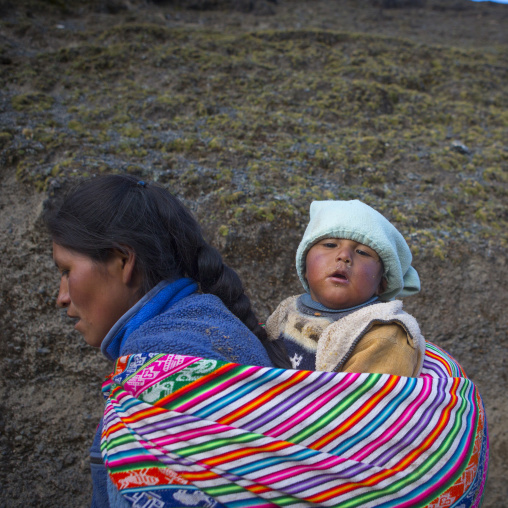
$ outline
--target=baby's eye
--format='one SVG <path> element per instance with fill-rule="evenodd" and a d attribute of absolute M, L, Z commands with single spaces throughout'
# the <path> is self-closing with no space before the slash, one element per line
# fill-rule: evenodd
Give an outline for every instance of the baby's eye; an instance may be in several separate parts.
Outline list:
<path fill-rule="evenodd" d="M 364 256 L 372 257 L 371 256 L 368 252 L 367 252 L 359 248 L 357 248 L 356 251 L 359 255 Z"/>
<path fill-rule="evenodd" d="M 328 248 L 334 248 L 338 245 L 336 243 L 332 242 L 325 242 L 327 243 L 323 243 L 322 245 Z"/>
<path fill-rule="evenodd" d="M 68 277 L 69 273 L 69 270 L 62 270 L 60 273 L 61 277 Z"/>

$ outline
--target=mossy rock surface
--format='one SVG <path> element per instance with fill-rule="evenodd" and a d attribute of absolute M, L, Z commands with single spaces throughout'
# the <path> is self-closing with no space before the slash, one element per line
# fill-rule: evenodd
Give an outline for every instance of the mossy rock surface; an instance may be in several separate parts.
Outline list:
<path fill-rule="evenodd" d="M 95 161 L 82 170 L 90 174 L 105 162 L 105 153 L 113 156 L 108 165 L 112 170 L 142 173 L 146 178 L 161 179 L 167 171 L 185 174 L 200 165 L 213 175 L 213 181 L 196 176 L 189 192 L 190 178 L 183 178 L 177 192 L 194 196 L 203 182 L 207 194 L 226 185 L 248 196 L 259 210 L 267 210 L 277 196 L 284 195 L 290 208 L 298 211 L 303 222 L 312 199 L 360 197 L 396 220 L 392 207 L 407 208 L 401 229 L 412 236 L 416 248 L 432 251 L 435 246 L 421 240 L 423 231 L 431 230 L 437 242 L 444 234 L 457 238 L 472 224 L 482 232 L 482 241 L 507 245 L 506 217 L 496 215 L 506 194 L 506 160 L 507 58 L 501 51 L 441 46 L 383 34 L 307 29 L 218 30 L 215 26 L 182 25 L 126 18 L 108 26 L 93 26 L 69 47 L 35 52 L 1 77 L 7 87 L 35 85 L 41 90 L 11 96 L 12 113 L 45 113 L 56 121 L 49 126 L 34 125 L 35 117 L 21 116 L 18 122 L 35 130 L 30 146 L 18 150 L 18 176 L 40 188 L 48 188 L 50 177 L 75 175 L 80 161 Z M 77 164 L 49 171 L 37 158 L 50 149 L 56 164 L 65 153 L 72 151 Z M 270 212 L 245 213 L 242 220 L 263 219 L 270 221 L 286 211 L 276 207 Z M 216 218 L 220 222 L 234 221 L 227 201 L 218 200 Z M 441 212 L 439 223 L 425 202 L 430 200 L 437 208 L 461 208 L 460 217 Z M 468 146 L 467 151 L 456 150 L 456 146 Z"/>

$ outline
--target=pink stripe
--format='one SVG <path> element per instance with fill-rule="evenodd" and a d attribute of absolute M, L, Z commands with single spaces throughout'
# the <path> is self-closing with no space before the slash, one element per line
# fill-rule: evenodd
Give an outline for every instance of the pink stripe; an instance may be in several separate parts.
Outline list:
<path fill-rule="evenodd" d="M 200 437 L 204 435 L 209 435 L 221 433 L 225 430 L 230 430 L 230 428 L 219 424 L 207 426 L 196 430 L 191 430 L 169 435 L 170 436 L 162 436 L 158 438 L 153 438 L 149 440 L 159 446 L 165 446 L 176 442 L 189 440 L 194 439 Z"/>
<path fill-rule="evenodd" d="M 280 505 L 273 504 L 268 502 L 264 502 L 266 503 L 253 505 L 256 508 L 280 508 Z M 258 501 L 258 499 L 256 496 L 256 501 Z M 253 494 L 257 496 L 257 494 L 255 493 Z M 246 490 L 248 490 L 247 488 Z"/>
<path fill-rule="evenodd" d="M 224 381 L 214 388 L 206 390 L 205 392 L 198 396 L 194 397 L 189 401 L 173 409 L 176 411 L 181 412 L 187 411 L 193 407 L 197 405 L 203 401 L 210 398 L 242 380 L 243 380 L 260 371 L 260 367 L 252 366 L 254 367 L 250 367 L 243 372 L 237 374 L 228 380 Z"/>
<path fill-rule="evenodd" d="M 331 457 L 308 466 L 295 466 L 276 473 L 264 476 L 256 479 L 257 482 L 268 483 L 268 484 L 287 479 L 306 472 L 326 469 L 333 467 L 345 461 L 347 459 L 336 457 Z"/>
<path fill-rule="evenodd" d="M 263 433 L 271 437 L 277 437 L 279 436 L 305 419 L 310 415 L 322 407 L 339 393 L 345 390 L 356 381 L 360 374 L 354 374 L 346 377 L 337 385 L 329 390 L 329 391 L 323 394 L 311 404 L 300 411 L 284 422 L 278 425 L 274 428 Z"/>
<path fill-rule="evenodd" d="M 107 404 L 105 408 L 104 413 L 105 417 L 107 415 L 112 411 L 114 411 L 112 404 Z"/>
<path fill-rule="evenodd" d="M 132 398 L 132 395 L 126 391 L 125 390 L 121 390 L 117 392 L 114 397 L 110 397 L 110 399 L 112 402 L 118 404 L 119 406 L 121 402 L 124 398 L 129 397 L 127 398 Z"/>
<path fill-rule="evenodd" d="M 280 505 L 269 503 L 266 502 L 262 504 L 256 504 L 251 506 L 255 506 L 255 508 L 280 508 Z M 256 501 L 258 501 L 258 498 L 256 498 Z M 254 495 L 257 495 L 255 492 Z M 248 490 L 247 488 L 246 490 Z"/>
<path fill-rule="evenodd" d="M 131 464 L 135 464 L 141 461 L 146 461 L 157 462 L 158 458 L 152 455 L 141 454 L 133 456 L 127 458 L 115 459 L 108 459 L 107 465 L 111 467 L 117 467 L 126 465 Z"/>
<path fill-rule="evenodd" d="M 137 409 L 136 410 L 136 406 L 139 406 L 142 402 L 132 397 L 128 392 L 122 391 L 116 398 L 110 399 L 112 408 L 109 410 L 113 410 L 117 413 L 127 413 L 127 411 L 134 411 L 127 414 L 130 417 L 135 416 L 139 411 L 143 411 L 148 408 L 144 407 Z M 122 408 L 122 401 L 126 398 L 131 401 L 134 400 L 136 401 L 136 404 L 131 405 L 129 408 L 125 409 Z M 105 412 L 106 415 L 106 409 Z"/>

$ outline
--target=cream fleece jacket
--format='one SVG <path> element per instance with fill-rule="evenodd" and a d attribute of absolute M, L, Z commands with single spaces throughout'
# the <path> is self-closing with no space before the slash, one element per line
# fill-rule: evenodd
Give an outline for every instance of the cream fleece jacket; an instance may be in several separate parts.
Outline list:
<path fill-rule="evenodd" d="M 266 329 L 271 340 L 290 337 L 307 349 L 316 351 L 316 370 L 323 371 L 384 373 L 417 378 L 421 371 L 425 349 L 425 340 L 414 317 L 402 310 L 402 302 L 397 300 L 375 304 L 361 308 L 332 323 L 324 317 L 304 315 L 297 310 L 296 303 L 298 296 L 293 296 L 283 301 L 267 321 Z"/>

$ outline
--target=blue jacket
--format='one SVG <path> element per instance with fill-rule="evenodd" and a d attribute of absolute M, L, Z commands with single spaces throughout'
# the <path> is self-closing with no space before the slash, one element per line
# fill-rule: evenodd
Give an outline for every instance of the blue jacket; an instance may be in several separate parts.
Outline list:
<path fill-rule="evenodd" d="M 163 281 L 149 292 L 116 323 L 102 342 L 101 351 L 109 360 L 114 361 L 119 357 L 124 355 L 147 352 L 183 354 L 249 365 L 273 366 L 261 342 L 240 320 L 229 311 L 217 296 L 197 293 L 198 286 L 192 279 L 183 278 L 172 282 Z M 102 424 L 101 419 L 91 449 L 91 459 L 93 490 L 92 508 L 110 508 L 108 497 L 108 475 L 101 458 L 100 447 Z"/>

